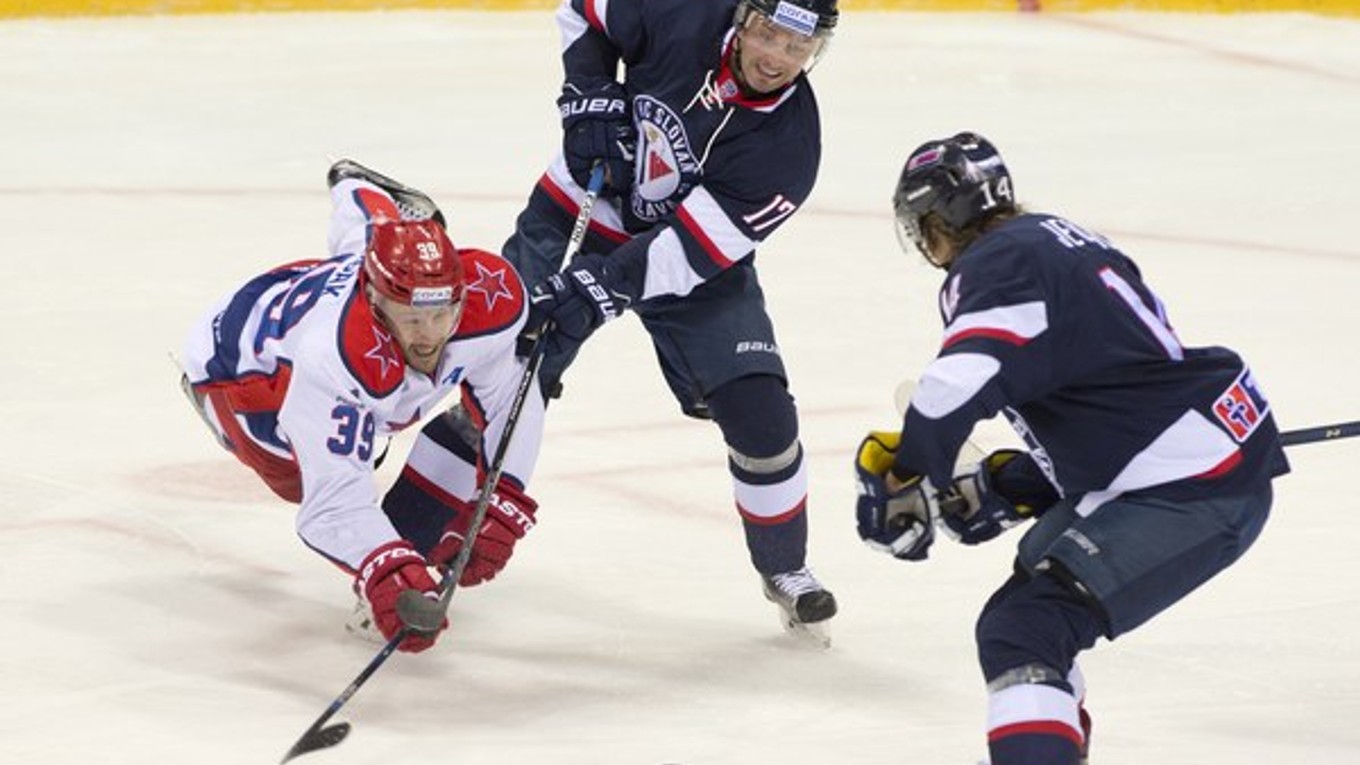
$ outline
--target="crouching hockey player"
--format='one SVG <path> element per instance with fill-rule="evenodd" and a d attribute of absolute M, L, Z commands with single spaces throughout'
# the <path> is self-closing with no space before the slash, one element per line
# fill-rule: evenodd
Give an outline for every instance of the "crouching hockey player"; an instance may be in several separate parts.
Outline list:
<path fill-rule="evenodd" d="M 1272 479 L 1289 471 L 1266 398 L 1239 355 L 1224 347 L 1184 348 L 1135 264 L 1103 237 L 1055 215 L 1028 213 L 1015 204 L 1010 176 L 994 146 L 977 134 L 964 133 L 920 146 L 906 161 L 893 199 L 900 237 L 947 274 L 938 299 L 945 328 L 940 353 L 921 376 L 899 432 L 871 433 L 858 451 L 858 533 L 871 547 L 905 560 L 925 560 L 938 526 L 963 544 L 984 543 L 1019 522 L 1036 519 L 1019 542 L 1014 571 L 984 606 L 976 626 L 977 651 L 988 693 L 988 743 L 992 765 L 1074 765 L 1085 760 L 1090 730 L 1076 657 L 1103 636 L 1114 640 L 1166 609 L 1238 559 L 1260 534 L 1272 503 Z M 976 422 L 1003 412 L 1028 448 L 992 453 L 973 469 L 955 476 L 955 460 Z"/>
<path fill-rule="evenodd" d="M 427 566 L 450 562 L 461 550 L 485 468 L 479 454 L 493 453 L 526 365 L 516 354 L 516 340 L 527 320 L 525 289 L 512 265 L 489 252 L 453 246 L 445 230 L 443 216 L 427 196 L 347 159 L 333 166 L 329 175 L 333 205 L 327 259 L 292 262 L 256 277 L 219 301 L 194 328 L 186 344 L 183 381 L 189 398 L 223 447 L 258 475 L 282 500 L 300 505 L 295 525 L 302 542 L 353 576 L 359 603 L 351 629 L 377 628 L 388 641 L 403 627 L 395 604 L 407 588 L 433 598 L 438 587 Z M 536 503 L 525 494 L 542 433 L 543 399 L 535 392 L 526 399 L 504 466 L 459 583 L 467 587 L 491 579 L 504 567 L 517 542 L 534 524 Z M 380 501 L 373 474 L 389 436 L 430 417 L 454 391 L 481 427 L 491 451 L 464 442 L 447 416 L 435 416 L 423 428 L 396 483 Z M 404 652 L 430 648 L 439 633 L 416 630 L 399 643 Z"/>

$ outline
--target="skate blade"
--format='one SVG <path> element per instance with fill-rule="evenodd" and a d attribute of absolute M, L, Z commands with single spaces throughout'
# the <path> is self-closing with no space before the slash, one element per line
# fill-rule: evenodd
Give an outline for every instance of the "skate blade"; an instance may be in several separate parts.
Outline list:
<path fill-rule="evenodd" d="M 781 616 L 781 624 L 785 632 L 803 645 L 825 651 L 831 647 L 831 637 L 826 621 L 808 624 Z"/>

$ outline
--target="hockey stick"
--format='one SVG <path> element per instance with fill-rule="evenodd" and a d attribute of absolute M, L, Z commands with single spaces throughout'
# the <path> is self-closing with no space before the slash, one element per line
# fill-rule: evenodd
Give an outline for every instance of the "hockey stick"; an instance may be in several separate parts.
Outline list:
<path fill-rule="evenodd" d="M 1281 445 L 1286 447 L 1360 436 L 1360 420 L 1283 431 L 1280 434 Z M 900 415 L 904 415 L 916 386 L 914 381 L 908 379 L 899 384 L 894 395 L 894 403 Z M 971 440 L 965 443 L 965 453 L 960 456 L 973 457 L 975 452 L 979 459 L 982 452 Z"/>
<path fill-rule="evenodd" d="M 1352 421 L 1342 423 L 1285 431 L 1280 434 L 1280 438 L 1282 446 L 1289 446 L 1327 441 L 1336 439 L 1360 436 L 1360 421 Z"/>
<path fill-rule="evenodd" d="M 425 597 L 415 590 L 404 590 L 398 598 L 397 611 L 404 625 L 383 647 L 362 671 L 290 748 L 281 761 L 285 763 L 297 756 L 342 743 L 352 728 L 348 722 L 325 725 L 387 660 L 411 631 L 437 633 L 444 619 L 461 574 L 469 562 L 474 542 L 484 520 L 496 485 L 502 473 L 505 455 L 526 399 L 536 380 L 545 352 L 544 332 L 540 332 L 533 340 L 526 366 L 507 415 L 507 419 L 487 475 L 484 481 L 462 546 L 458 554 L 444 572 L 439 583 L 440 595 L 436 601 Z M 564 254 L 563 264 L 578 252 L 584 240 L 594 206 L 604 182 L 604 165 L 596 165 L 593 170 Z"/>
<path fill-rule="evenodd" d="M 467 538 L 441 580 L 441 596 L 435 602 L 413 590 L 404 591 L 398 599 L 397 609 L 403 623 L 416 630 L 436 632 L 443 620 L 459 578 L 470 558 L 475 537 L 483 522 L 496 486 L 502 473 L 506 453 L 525 401 L 536 380 L 546 350 L 544 339 L 547 331 L 541 331 L 534 337 L 524 372 L 511 405 L 506 422 L 468 527 Z M 604 184 L 604 166 L 598 163 L 593 169 L 563 257 L 564 265 L 578 252 L 584 240 L 595 202 Z"/>

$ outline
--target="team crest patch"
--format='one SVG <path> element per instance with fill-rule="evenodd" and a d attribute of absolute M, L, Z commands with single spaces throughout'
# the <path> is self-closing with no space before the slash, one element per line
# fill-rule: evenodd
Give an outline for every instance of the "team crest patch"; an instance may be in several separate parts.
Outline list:
<path fill-rule="evenodd" d="M 632 214 L 642 221 L 656 222 L 671 214 L 699 181 L 700 168 L 683 123 L 679 116 L 664 103 L 646 95 L 634 97 L 633 107 L 638 139 L 635 185 L 630 204 Z"/>
<path fill-rule="evenodd" d="M 1238 443 L 1244 442 L 1255 430 L 1269 412 L 1269 404 L 1258 388 L 1249 370 L 1244 369 L 1232 385 L 1219 396 L 1212 407 L 1216 418 Z"/>

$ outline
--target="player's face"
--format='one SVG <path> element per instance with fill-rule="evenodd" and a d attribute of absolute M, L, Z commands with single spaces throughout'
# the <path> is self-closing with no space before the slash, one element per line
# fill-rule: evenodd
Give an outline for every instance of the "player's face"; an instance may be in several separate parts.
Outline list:
<path fill-rule="evenodd" d="M 378 295 L 377 306 L 387 326 L 393 333 L 409 366 L 428 375 L 433 375 L 437 369 L 444 348 L 459 323 L 463 305 L 461 300 L 445 306 L 415 307 L 403 304 Z"/>
<path fill-rule="evenodd" d="M 820 50 L 824 42 L 821 37 L 803 35 L 775 24 L 768 17 L 753 11 L 738 32 L 738 76 L 744 85 L 757 93 L 768 93 L 776 91 L 791 83 Z"/>

